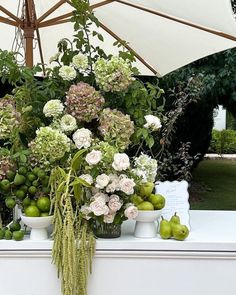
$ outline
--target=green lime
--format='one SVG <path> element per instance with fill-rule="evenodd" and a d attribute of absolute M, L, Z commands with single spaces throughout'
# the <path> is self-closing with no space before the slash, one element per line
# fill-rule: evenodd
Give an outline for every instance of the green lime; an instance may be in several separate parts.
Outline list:
<path fill-rule="evenodd" d="M 41 169 L 39 169 L 37 175 L 40 179 L 42 179 L 46 176 L 45 172 Z"/>
<path fill-rule="evenodd" d="M 16 241 L 20 241 L 24 239 L 24 232 L 19 230 L 18 231 L 14 231 L 13 234 L 13 239 Z"/>
<path fill-rule="evenodd" d="M 31 195 L 35 195 L 36 191 L 37 193 L 37 188 L 34 186 L 30 186 L 28 190 L 28 191 Z"/>
<path fill-rule="evenodd" d="M 51 204 L 51 202 L 49 198 L 47 197 L 40 197 L 37 201 L 37 207 L 43 212 L 49 212 Z"/>
<path fill-rule="evenodd" d="M 10 189 L 10 181 L 7 179 L 5 179 L 1 181 L 0 184 L 0 189 L 4 192 L 8 192 Z"/>
<path fill-rule="evenodd" d="M 8 196 L 5 200 L 5 204 L 7 208 L 12 209 L 15 207 L 16 203 L 16 202 L 13 198 L 9 197 Z"/>
<path fill-rule="evenodd" d="M 38 187 L 39 185 L 39 184 L 38 180 L 34 180 L 32 183 L 33 186 Z"/>
<path fill-rule="evenodd" d="M 40 211 L 37 206 L 32 205 L 28 206 L 25 210 L 25 215 L 29 217 L 39 217 L 40 215 Z"/>
<path fill-rule="evenodd" d="M 32 182 L 35 180 L 36 180 L 37 177 L 32 173 L 28 173 L 27 176 L 28 180 Z"/>
<path fill-rule="evenodd" d="M 36 200 L 31 200 L 30 205 L 37 206 L 37 204 Z"/>
<path fill-rule="evenodd" d="M 49 212 L 42 212 L 40 215 L 40 217 L 45 217 L 49 216 Z"/>
<path fill-rule="evenodd" d="M 25 196 L 25 192 L 22 190 L 17 190 L 15 194 L 18 199 L 23 199 Z"/>
<path fill-rule="evenodd" d="M 26 207 L 30 205 L 31 203 L 31 202 L 30 198 L 26 197 L 22 202 L 23 206 Z"/>
<path fill-rule="evenodd" d="M 15 172 L 13 171 L 8 171 L 6 175 L 8 180 L 11 181 L 13 181 L 15 176 Z"/>
<path fill-rule="evenodd" d="M 29 190 L 28 189 L 27 185 L 24 185 L 20 186 L 19 190 L 26 192 L 25 193 Z"/>
<path fill-rule="evenodd" d="M 18 173 L 22 175 L 26 175 L 28 171 L 29 170 L 25 167 L 23 166 L 18 169 Z"/>
<path fill-rule="evenodd" d="M 19 186 L 25 183 L 26 179 L 25 176 L 22 175 L 17 173 L 14 178 L 14 184 L 17 186 Z"/>
<path fill-rule="evenodd" d="M 38 176 L 38 171 L 41 169 L 38 167 L 34 167 L 32 171 L 35 176 Z"/>
<path fill-rule="evenodd" d="M 5 233 L 5 239 L 7 240 L 11 240 L 12 238 L 12 232 L 10 230 L 6 230 Z"/>
<path fill-rule="evenodd" d="M 0 229 L 0 240 L 4 238 L 5 234 L 5 231 L 2 229 Z"/>
<path fill-rule="evenodd" d="M 10 229 L 12 232 L 15 231 L 19 231 L 21 228 L 21 226 L 19 222 L 15 221 L 13 221 L 10 225 Z"/>

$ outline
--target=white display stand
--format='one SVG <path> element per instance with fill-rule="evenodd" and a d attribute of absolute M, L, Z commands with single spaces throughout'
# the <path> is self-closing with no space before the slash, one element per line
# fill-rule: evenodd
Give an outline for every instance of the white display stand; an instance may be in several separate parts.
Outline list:
<path fill-rule="evenodd" d="M 236 295 L 236 289 L 235 279 L 236 271 L 236 211 L 190 211 L 191 225 L 191 232 L 187 240 L 183 242 L 172 240 L 163 240 L 159 238 L 147 239 L 141 239 L 133 237 L 134 222 L 128 222 L 124 224 L 122 236 L 117 239 L 98 239 L 96 253 L 93 266 L 93 273 L 89 280 L 88 295 L 141 295 L 145 294 L 150 295 L 162 294 L 169 295 L 223 295 Z M 27 240 L 19 242 L 0 240 L 0 295 L 61 295 L 60 288 L 60 282 L 57 278 L 56 269 L 51 262 L 51 253 L 52 241 L 33 241 Z"/>

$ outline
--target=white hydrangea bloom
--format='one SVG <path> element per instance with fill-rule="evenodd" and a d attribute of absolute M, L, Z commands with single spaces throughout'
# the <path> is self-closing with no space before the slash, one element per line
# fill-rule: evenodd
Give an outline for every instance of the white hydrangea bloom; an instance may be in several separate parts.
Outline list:
<path fill-rule="evenodd" d="M 72 137 L 75 144 L 78 149 L 85 148 L 87 148 L 91 146 L 92 138 L 92 134 L 90 130 L 85 128 L 80 128 L 74 133 Z"/>
<path fill-rule="evenodd" d="M 70 81 L 75 79 L 76 77 L 76 71 L 73 67 L 69 66 L 62 66 L 59 70 L 59 76 L 64 80 Z"/>
<path fill-rule="evenodd" d="M 82 54 L 78 54 L 74 56 L 72 60 L 72 64 L 76 69 L 81 70 L 86 70 L 88 67 L 88 60 L 87 56 L 86 56 Z"/>
<path fill-rule="evenodd" d="M 43 108 L 43 112 L 46 117 L 56 117 L 62 114 L 64 110 L 64 107 L 60 100 L 56 99 L 55 100 L 51 100 L 46 103 Z"/>
<path fill-rule="evenodd" d="M 157 172 L 157 161 L 149 156 L 145 154 L 142 153 L 140 156 L 135 158 L 134 163 L 135 169 L 132 170 L 133 173 L 141 178 L 143 183 L 148 181 L 149 182 L 155 182 L 155 180 Z"/>
<path fill-rule="evenodd" d="M 150 129 L 152 131 L 156 131 L 160 129 L 162 127 L 160 119 L 158 117 L 151 115 L 147 115 L 144 117 L 147 123 L 144 126 L 144 128 Z"/>
<path fill-rule="evenodd" d="M 60 126 L 62 131 L 65 132 L 71 132 L 78 128 L 77 127 L 76 119 L 72 116 L 69 114 L 64 115 L 61 119 L 60 124 Z"/>

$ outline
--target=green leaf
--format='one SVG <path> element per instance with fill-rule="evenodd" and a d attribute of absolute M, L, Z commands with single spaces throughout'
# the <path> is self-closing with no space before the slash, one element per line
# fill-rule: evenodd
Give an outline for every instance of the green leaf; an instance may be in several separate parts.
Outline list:
<path fill-rule="evenodd" d="M 82 188 L 80 184 L 75 184 L 73 185 L 74 195 L 76 200 L 79 201 L 81 200 L 82 192 Z"/>
<path fill-rule="evenodd" d="M 77 170 L 79 169 L 82 161 L 82 157 L 81 157 L 87 150 L 85 149 L 81 149 L 83 150 L 78 151 L 74 156 L 71 163 L 71 168 L 76 171 Z"/>

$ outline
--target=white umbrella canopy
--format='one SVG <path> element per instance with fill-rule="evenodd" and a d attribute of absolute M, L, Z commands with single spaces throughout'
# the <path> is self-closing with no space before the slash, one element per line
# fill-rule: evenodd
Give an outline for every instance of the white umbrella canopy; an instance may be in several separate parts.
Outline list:
<path fill-rule="evenodd" d="M 161 77 L 172 71 L 201 58 L 236 46 L 236 23 L 230 0 L 126 0 L 122 1 L 102 0 L 91 0 L 90 4 L 101 25 L 105 41 L 103 44 L 99 43 L 108 53 L 117 53 L 112 45 L 115 39 L 128 41 L 128 47 L 135 52 L 138 61 L 138 68 L 142 74 L 156 74 Z M 65 22 L 70 18 L 72 9 L 68 0 L 35 0 L 34 3 L 37 16 L 36 26 L 40 35 L 42 51 L 45 63 L 48 64 L 49 59 L 56 51 L 57 42 L 65 37 L 73 40 L 73 24 Z M 5 11 L 5 9 L 22 18 L 22 8 L 18 9 L 17 1 L 20 8 L 25 1 L 30 3 L 34 0 L 21 0 L 16 1 L 8 0 L 0 0 L 0 22 L 8 22 L 11 26 L 10 20 L 14 22 L 14 17 Z M 9 25 L 1 23 L 0 37 L 0 49 L 10 49 L 15 35 L 14 27 L 10 29 Z M 41 61 L 37 45 L 34 54 L 34 64 Z M 51 13 L 47 13 L 55 5 L 59 7 Z M 37 30 L 34 37 L 38 40 Z"/>

